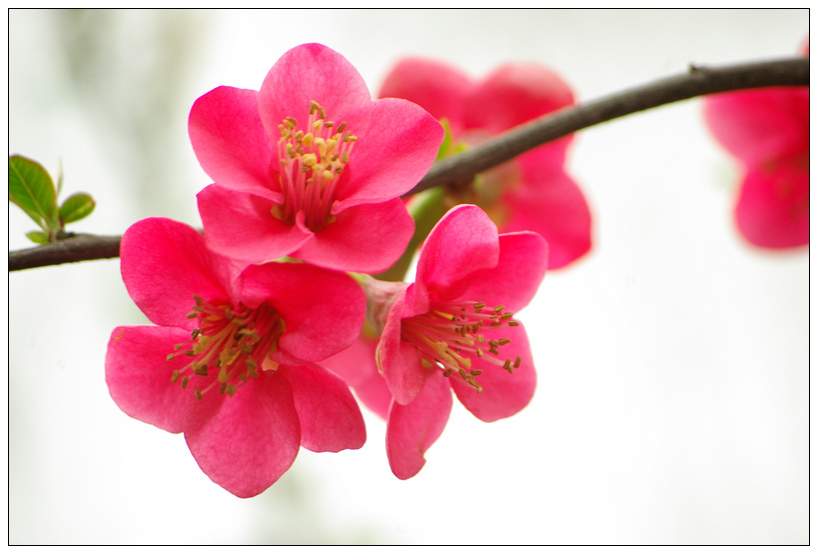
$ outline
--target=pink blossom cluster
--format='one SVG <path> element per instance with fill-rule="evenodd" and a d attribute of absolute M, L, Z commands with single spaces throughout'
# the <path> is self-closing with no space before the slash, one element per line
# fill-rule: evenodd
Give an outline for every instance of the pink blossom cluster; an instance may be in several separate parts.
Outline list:
<path fill-rule="evenodd" d="M 503 235 L 480 207 L 468 203 L 451 208 L 425 238 L 414 284 L 380 281 L 370 276 L 388 269 L 403 255 L 414 232 L 414 222 L 403 199 L 440 155 L 446 132 L 434 115 L 410 100 L 389 97 L 373 100 L 361 76 L 343 56 L 320 44 L 306 44 L 290 50 L 271 68 L 258 91 L 221 86 L 196 100 L 189 117 L 190 142 L 201 165 L 214 182 L 196 196 L 205 233 L 169 219 L 149 218 L 129 227 L 121 243 L 121 271 L 128 292 L 153 325 L 121 326 L 112 332 L 106 360 L 106 379 L 113 399 L 126 414 L 172 433 L 182 433 L 199 467 L 216 483 L 237 496 L 250 497 L 265 491 L 291 466 L 301 446 L 319 452 L 361 448 L 367 438 L 363 418 L 350 388 L 387 419 L 387 454 L 392 471 L 402 479 L 416 474 L 424 464 L 423 454 L 441 434 L 452 405 L 452 390 L 467 409 L 486 422 L 515 414 L 531 401 L 536 380 L 531 352 L 523 326 L 513 315 L 534 296 L 548 265 L 548 244 L 539 234 L 516 228 Z M 564 144 L 550 154 L 556 187 L 564 186 Z M 572 99 L 567 87 L 560 84 L 556 103 L 539 106 L 540 114 Z M 448 125 L 459 135 L 468 128 L 449 114 Z M 370 380 L 378 402 L 373 405 L 362 381 Z M 488 134 L 503 129 L 484 121 Z M 587 244 L 568 255 L 576 258 L 587 250 Z M 521 85 L 512 79 L 506 85 L 517 91 Z"/>

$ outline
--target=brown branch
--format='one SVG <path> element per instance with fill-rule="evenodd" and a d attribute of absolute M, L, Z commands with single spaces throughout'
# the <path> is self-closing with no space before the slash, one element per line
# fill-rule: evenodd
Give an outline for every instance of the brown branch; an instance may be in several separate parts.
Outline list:
<path fill-rule="evenodd" d="M 72 262 L 119 257 L 119 252 L 121 236 L 102 236 L 87 234 L 79 234 L 72 237 L 41 246 L 9 252 L 9 271 L 20 270 Z"/>
<path fill-rule="evenodd" d="M 407 195 L 436 186 L 456 184 L 470 181 L 476 174 L 507 161 L 535 147 L 582 129 L 620 117 L 648 109 L 698 96 L 734 90 L 774 86 L 809 86 L 809 61 L 806 57 L 711 68 L 691 66 L 689 72 L 626 90 L 583 105 L 568 107 L 514 128 L 458 155 L 444 159 L 435 164 L 421 181 Z"/>
<path fill-rule="evenodd" d="M 735 90 L 773 86 L 809 86 L 809 60 L 805 58 L 788 59 L 712 68 L 691 66 L 689 72 L 636 87 L 581 105 L 566 108 L 512 129 L 469 150 L 437 162 L 420 182 L 406 196 L 436 186 L 451 186 L 469 182 L 476 174 L 507 161 L 532 148 L 585 128 L 630 114 L 697 96 Z M 78 235 L 78 236 L 42 246 L 9 253 L 9 271 L 87 260 L 118 257 L 121 237 Z"/>

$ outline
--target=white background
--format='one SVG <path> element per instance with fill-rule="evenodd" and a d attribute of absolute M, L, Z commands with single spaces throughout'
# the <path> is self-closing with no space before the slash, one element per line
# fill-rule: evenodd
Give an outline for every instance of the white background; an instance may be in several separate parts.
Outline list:
<path fill-rule="evenodd" d="M 587 195 L 594 215 L 594 248 L 582 262 L 547 275 L 537 299 L 519 316 L 527 325 L 540 377 L 533 403 L 518 416 L 489 425 L 478 421 L 457 403 L 443 437 L 428 451 L 426 467 L 413 479 L 401 482 L 390 473 L 383 445 L 385 424 L 367 411 L 368 442 L 362 450 L 320 455 L 302 450 L 292 469 L 267 492 L 249 501 L 234 498 L 200 472 L 182 439 L 123 415 L 110 398 L 104 380 L 104 356 L 114 326 L 147 322 L 126 294 L 115 259 L 16 272 L 9 275 L 9 542 L 19 543 L 801 543 L 808 542 L 808 247 L 785 253 L 767 253 L 744 244 L 730 220 L 739 170 L 702 127 L 701 101 L 693 100 L 607 123 L 578 134 L 568 164 Z M 809 33 L 807 11 L 420 11 L 317 11 L 65 13 L 12 10 L 9 16 L 9 151 L 36 159 L 54 173 L 62 159 L 66 195 L 83 189 L 97 198 L 97 211 L 73 230 L 116 235 L 141 218 L 160 215 L 199 225 L 194 194 L 210 182 L 198 165 L 187 138 L 187 116 L 194 99 L 218 85 L 258 88 L 277 57 L 299 43 L 318 41 L 338 50 L 357 67 L 373 91 L 399 56 L 420 54 L 448 61 L 478 76 L 511 59 L 539 61 L 561 72 L 582 102 L 685 70 L 689 63 L 713 65 L 792 55 Z M 23 248 L 33 223 L 11 205 L 9 248 Z"/>

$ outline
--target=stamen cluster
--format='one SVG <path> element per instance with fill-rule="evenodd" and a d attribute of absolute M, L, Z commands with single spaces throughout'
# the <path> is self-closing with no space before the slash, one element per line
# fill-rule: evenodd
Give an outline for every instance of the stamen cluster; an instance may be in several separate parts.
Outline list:
<path fill-rule="evenodd" d="M 510 338 L 486 339 L 483 333 L 504 326 L 519 326 L 518 322 L 512 319 L 513 313 L 504 311 L 505 306 L 499 305 L 487 311 L 485 303 L 472 301 L 442 302 L 438 301 L 433 304 L 428 312 L 402 320 L 401 339 L 417 346 L 425 361 L 442 369 L 445 377 L 457 375 L 480 393 L 483 389 L 474 378 L 483 373 L 483 369 L 472 369 L 472 356 L 501 367 L 511 373 L 520 365 L 521 357 L 517 356 L 512 363 L 511 358 L 500 358 L 500 349 L 511 342 Z"/>
<path fill-rule="evenodd" d="M 346 130 L 346 122 L 337 124 L 327 120 L 325 111 L 316 101 L 310 101 L 309 118 L 305 131 L 298 128 L 298 121 L 293 117 L 286 117 L 279 126 L 281 137 L 278 143 L 278 153 L 280 164 L 281 186 L 285 203 L 275 205 L 270 213 L 292 226 L 299 211 L 303 211 L 305 215 L 305 225 L 313 231 L 319 230 L 334 220 L 331 210 L 337 185 L 349 159 L 357 137 Z"/>
<path fill-rule="evenodd" d="M 215 380 L 211 379 L 205 388 L 195 388 L 194 393 L 199 400 L 219 382 L 219 393 L 232 396 L 240 386 L 250 378 L 259 376 L 259 365 L 264 369 L 274 369 L 278 366 L 267 357 L 276 350 L 278 338 L 284 331 L 284 323 L 274 308 L 264 303 L 254 310 L 240 303 L 237 308 L 225 301 L 209 302 L 194 294 L 195 305 L 187 318 L 198 318 L 200 325 L 191 332 L 191 342 L 174 345 L 177 352 L 167 355 L 168 361 L 180 354 L 194 358 L 189 364 L 180 370 L 174 370 L 171 376 L 171 382 L 180 381 L 182 388 L 187 388 L 192 377 L 210 377 L 210 372 L 219 370 Z"/>

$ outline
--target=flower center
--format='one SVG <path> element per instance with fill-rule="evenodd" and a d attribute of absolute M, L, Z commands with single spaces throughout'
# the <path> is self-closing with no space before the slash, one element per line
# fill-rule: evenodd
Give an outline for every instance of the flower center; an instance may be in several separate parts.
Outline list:
<path fill-rule="evenodd" d="M 429 312 L 402 320 L 401 339 L 414 345 L 420 350 L 422 358 L 428 363 L 441 369 L 445 377 L 457 375 L 479 392 L 483 390 L 475 378 L 484 372 L 479 368 L 472 368 L 473 361 L 479 364 L 491 363 L 500 366 L 510 373 L 521 364 L 521 356 L 514 359 L 500 357 L 500 350 L 512 341 L 508 338 L 486 339 L 484 333 L 495 331 L 504 326 L 518 326 L 519 322 L 512 319 L 513 313 L 504 311 L 503 304 L 488 309 L 484 303 L 468 301 L 458 302 L 433 302 Z"/>
<path fill-rule="evenodd" d="M 313 231 L 317 231 L 335 220 L 331 212 L 337 186 L 343 172 L 349 161 L 356 137 L 347 130 L 345 121 L 337 125 L 332 121 L 327 121 L 325 111 L 316 101 L 310 101 L 309 116 L 306 128 L 302 129 L 295 118 L 287 116 L 279 127 L 282 136 L 278 142 L 278 155 L 280 163 L 280 180 L 284 203 L 274 205 L 271 211 L 272 215 L 290 225 L 294 224 L 299 213 L 304 212 L 303 224 Z"/>
<path fill-rule="evenodd" d="M 168 361 L 179 355 L 191 357 L 192 361 L 180 370 L 174 370 L 171 377 L 172 382 L 180 381 L 182 388 L 186 388 L 192 383 L 196 397 L 201 400 L 204 394 L 218 385 L 220 394 L 232 395 L 248 378 L 258 376 L 260 370 L 275 370 L 279 365 L 268 358 L 271 353 L 277 350 L 278 337 L 285 331 L 285 324 L 276 311 L 265 302 L 253 310 L 241 304 L 236 308 L 226 301 L 204 301 L 201 297 L 193 295 L 196 303 L 187 318 L 198 318 L 200 326 L 192 331 L 190 341 L 175 345 L 176 352 L 167 355 Z"/>

